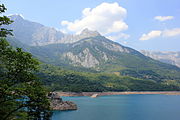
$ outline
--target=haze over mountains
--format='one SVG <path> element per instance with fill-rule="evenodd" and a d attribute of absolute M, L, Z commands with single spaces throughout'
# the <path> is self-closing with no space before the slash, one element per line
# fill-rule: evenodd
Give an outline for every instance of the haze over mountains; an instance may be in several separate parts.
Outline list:
<path fill-rule="evenodd" d="M 94 31 L 89 31 L 88 29 L 84 29 L 81 34 L 77 35 L 73 35 L 65 34 L 60 31 L 56 30 L 55 28 L 47 27 L 41 24 L 34 22 L 29 21 L 24 19 L 21 15 L 10 15 L 12 16 L 8 16 L 14 21 L 11 25 L 8 26 L 9 29 L 13 29 L 13 33 L 14 33 L 16 39 L 17 39 L 23 43 L 32 46 L 39 46 L 51 44 L 60 43 L 72 43 L 84 38 L 89 37 L 101 35 L 98 32 Z"/>
<path fill-rule="evenodd" d="M 180 66 L 180 52 L 165 51 L 150 51 L 142 50 L 141 53 L 143 53 L 143 54 L 152 58 L 156 60 L 158 60 L 162 62 L 178 66 L 179 68 Z"/>

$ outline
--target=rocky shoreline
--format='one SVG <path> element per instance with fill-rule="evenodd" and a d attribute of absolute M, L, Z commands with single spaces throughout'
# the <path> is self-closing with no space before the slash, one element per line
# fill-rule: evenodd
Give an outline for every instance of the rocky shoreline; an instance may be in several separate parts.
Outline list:
<path fill-rule="evenodd" d="M 96 94 L 98 95 L 96 96 L 100 96 L 115 95 L 122 95 L 137 94 L 156 94 L 171 95 L 180 95 L 180 91 L 150 91 L 144 92 L 144 91 L 142 92 L 55 92 L 60 96 L 92 96 Z"/>
<path fill-rule="evenodd" d="M 180 95 L 180 91 L 149 91 L 143 92 L 145 91 L 141 92 L 131 92 L 127 91 L 129 92 L 54 92 L 50 94 L 52 95 L 49 95 L 49 98 L 51 102 L 51 108 L 54 110 L 66 111 L 69 110 L 76 110 L 78 109 L 76 104 L 74 102 L 70 101 L 63 101 L 61 97 L 59 96 L 88 96 L 94 98 L 100 96 L 117 95 L 122 95 L 139 94 L 143 94 L 141 95 L 150 94 L 148 95 L 152 94 L 156 94 L 169 95 Z"/>
<path fill-rule="evenodd" d="M 73 110 L 77 110 L 77 105 L 71 101 L 63 101 L 63 102 L 56 104 L 58 103 L 52 103 L 51 105 L 54 111 L 55 110 L 64 111 Z"/>
<path fill-rule="evenodd" d="M 55 92 L 56 93 L 51 93 L 49 96 L 50 101 L 50 105 L 53 110 L 67 111 L 68 110 L 77 110 L 77 106 L 74 102 L 70 101 L 63 101 L 61 97 Z"/>

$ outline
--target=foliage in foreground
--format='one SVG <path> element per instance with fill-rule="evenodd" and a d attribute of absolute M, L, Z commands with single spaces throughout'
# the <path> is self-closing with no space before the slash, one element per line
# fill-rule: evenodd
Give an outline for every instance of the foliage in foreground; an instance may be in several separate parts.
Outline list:
<path fill-rule="evenodd" d="M 26 119 L 30 120 L 49 119 L 50 117 L 50 104 L 48 99 L 47 98 L 47 91 L 42 85 L 39 81 L 38 83 L 36 76 L 34 75 L 34 71 L 36 71 L 38 65 L 38 61 L 34 59 L 30 53 L 24 52 L 19 48 L 15 49 L 13 49 L 5 39 L 6 35 L 11 35 L 11 30 L 6 30 L 8 29 L 1 28 L 0 31 L 0 119 L 3 120 L 15 120 L 13 119 L 22 120 L 26 120 Z M 12 22 L 8 17 L 4 16 L 0 18 L 0 26 L 9 24 Z M 4 5 L 2 5 L 4 4 L 0 5 L 0 13 L 4 13 L 6 9 Z"/>
<path fill-rule="evenodd" d="M 21 119 L 23 116 L 23 119 L 34 119 L 44 117 L 49 117 L 49 110 L 50 110 L 49 106 L 49 102 L 47 98 L 47 92 L 45 88 L 38 82 L 36 77 L 33 73 L 37 68 L 38 62 L 34 59 L 33 59 L 31 54 L 24 52 L 20 49 L 13 50 L 8 44 L 6 40 L 1 38 L 0 41 L 0 94 L 0 118 L 4 119 Z"/>

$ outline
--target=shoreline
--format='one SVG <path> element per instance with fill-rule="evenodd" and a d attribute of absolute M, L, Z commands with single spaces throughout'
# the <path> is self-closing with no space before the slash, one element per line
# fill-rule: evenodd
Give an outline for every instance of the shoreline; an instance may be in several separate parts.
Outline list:
<path fill-rule="evenodd" d="M 137 94 L 146 95 L 155 94 L 170 95 L 180 95 L 180 91 L 134 91 L 130 92 L 132 91 L 124 92 L 57 92 L 57 91 L 55 92 L 59 95 L 57 96 L 64 96 L 71 97 L 75 96 L 73 97 L 80 96 L 94 96 L 92 95 L 97 94 L 97 96 L 102 96 L 117 95 L 126 95 Z"/>

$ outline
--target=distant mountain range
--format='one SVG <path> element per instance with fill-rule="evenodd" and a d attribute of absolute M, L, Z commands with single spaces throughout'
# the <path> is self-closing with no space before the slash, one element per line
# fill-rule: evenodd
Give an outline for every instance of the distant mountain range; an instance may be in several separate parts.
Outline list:
<path fill-rule="evenodd" d="M 149 51 L 143 50 L 140 52 L 146 56 L 148 56 L 156 60 L 158 60 L 162 62 L 178 66 L 179 68 L 180 66 L 180 52 L 165 51 Z"/>
<path fill-rule="evenodd" d="M 62 68 L 74 70 L 79 71 L 111 73 L 121 76 L 129 76 L 142 79 L 159 81 L 174 80 L 180 80 L 180 68 L 176 67 L 176 66 L 160 62 L 149 57 L 145 56 L 141 53 L 131 48 L 123 46 L 118 43 L 112 41 L 99 34 L 97 31 L 92 31 L 85 29 L 78 35 L 73 35 L 65 34 L 53 28 L 47 27 L 40 24 L 23 19 L 20 15 L 14 15 L 9 17 L 15 22 L 6 28 L 14 30 L 14 36 L 9 38 L 9 40 L 13 46 L 20 47 L 29 52 L 30 52 L 42 62 L 62 67 Z"/>
<path fill-rule="evenodd" d="M 47 27 L 41 24 L 34 22 L 33 22 L 26 20 L 19 15 L 12 15 L 10 16 L 9 16 L 14 22 L 6 27 L 6 28 L 11 29 L 13 29 L 13 33 L 14 33 L 16 39 L 17 39 L 23 43 L 32 46 L 41 46 L 50 44 L 61 43 L 72 43 L 80 40 L 87 37 L 97 36 L 100 35 L 98 32 L 94 31 L 89 31 L 88 29 L 84 29 L 81 34 L 77 35 L 73 35 L 65 34 L 60 31 L 56 30 L 55 28 Z"/>

